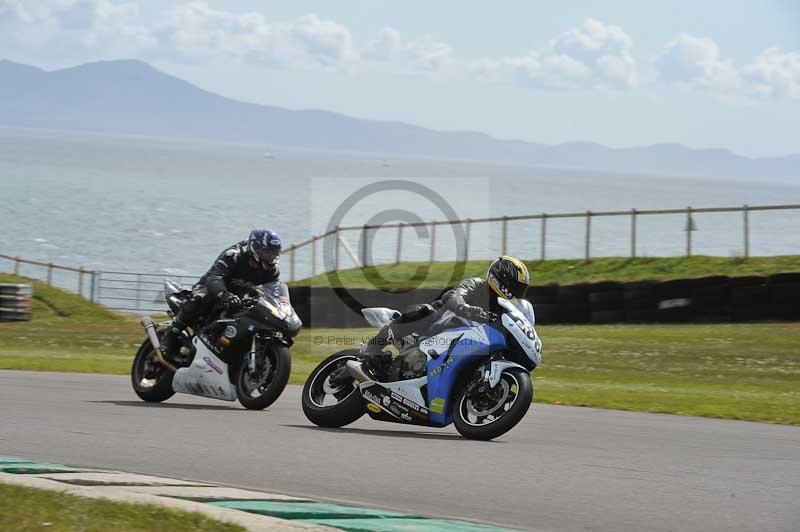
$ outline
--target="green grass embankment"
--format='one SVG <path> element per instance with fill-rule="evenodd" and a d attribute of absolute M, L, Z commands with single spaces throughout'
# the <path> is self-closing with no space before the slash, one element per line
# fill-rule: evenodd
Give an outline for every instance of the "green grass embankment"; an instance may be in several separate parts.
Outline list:
<path fill-rule="evenodd" d="M 742 276 L 747 275 L 767 275 L 786 272 L 800 272 L 800 255 L 770 257 L 732 258 L 702 256 L 653 258 L 598 258 L 588 262 L 578 259 L 549 260 L 545 261 L 524 260 L 530 271 L 533 284 L 540 285 L 553 283 L 564 284 L 603 281 L 665 280 L 684 278 L 694 278 L 713 275 Z M 350 288 L 388 288 L 401 289 L 410 287 L 443 288 L 451 285 L 451 277 L 456 265 L 452 262 L 417 263 L 405 262 L 394 265 L 383 265 L 341 270 L 335 275 L 320 275 L 292 283 L 298 286 L 328 286 L 332 283 Z M 484 276 L 490 261 L 468 261 L 463 264 L 463 277 Z"/>
<path fill-rule="evenodd" d="M 794 424 L 800 424 L 800 323 L 750 323 L 746 324 L 719 324 L 538 326 L 545 348 L 542 366 L 534 372 L 535 402 L 671 413 Z M 37 283 L 35 287 L 34 318 L 32 322 L 0 323 L 0 369 L 67 371 L 128 374 L 133 355 L 145 336 L 134 317 L 122 316 L 82 301 L 78 297 Z M 320 359 L 336 351 L 359 344 L 375 332 L 371 329 L 304 329 L 292 350 L 293 362 L 292 383 L 301 384 Z"/>

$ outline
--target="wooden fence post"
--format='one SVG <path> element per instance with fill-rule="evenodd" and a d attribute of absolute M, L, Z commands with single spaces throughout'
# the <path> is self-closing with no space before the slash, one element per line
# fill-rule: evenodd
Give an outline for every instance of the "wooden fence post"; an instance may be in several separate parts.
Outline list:
<path fill-rule="evenodd" d="M 83 296 L 84 278 L 85 269 L 82 266 L 79 270 L 78 277 L 78 294 L 82 296 Z"/>
<path fill-rule="evenodd" d="M 430 257 L 429 262 L 434 262 L 435 256 L 436 231 L 436 222 L 432 220 L 431 225 L 431 238 Z"/>
<path fill-rule="evenodd" d="M 360 260 L 362 268 L 368 266 L 367 255 L 367 249 L 368 245 L 367 241 L 369 228 L 365 225 L 366 226 L 362 226 L 361 235 L 361 245 L 360 254 L 361 260 Z"/>
<path fill-rule="evenodd" d="M 507 253 L 507 237 L 508 217 L 504 215 L 502 222 L 502 251 L 501 255 L 505 256 Z"/>
<path fill-rule="evenodd" d="M 339 270 L 340 260 L 340 244 L 339 237 L 340 230 L 338 224 L 335 229 L 334 236 L 334 270 L 337 271 Z"/>
<path fill-rule="evenodd" d="M 692 228 L 691 207 L 687 207 L 686 213 L 687 215 L 686 228 L 686 256 L 691 258 L 692 252 Z"/>
<path fill-rule="evenodd" d="M 591 211 L 587 211 L 586 214 L 585 242 L 585 261 L 590 261 L 591 256 L 590 252 L 591 234 L 591 220 L 592 215 Z"/>
<path fill-rule="evenodd" d="M 47 284 L 50 285 L 52 284 L 52 277 L 53 265 L 52 263 L 48 263 L 47 272 Z"/>
<path fill-rule="evenodd" d="M 543 212 L 541 220 L 540 253 L 540 260 L 546 260 L 546 234 L 547 218 L 547 214 Z"/>
<path fill-rule="evenodd" d="M 97 303 L 96 288 L 97 274 L 96 270 L 91 272 L 90 299 L 92 303 Z"/>
<path fill-rule="evenodd" d="M 291 246 L 289 252 L 290 250 L 290 280 L 293 281 L 295 280 L 295 269 L 296 265 L 295 256 L 295 252 L 296 246 Z"/>
<path fill-rule="evenodd" d="M 747 258 L 749 257 L 749 207 L 745 204 L 743 208 L 743 224 L 744 252 L 744 257 Z"/>
<path fill-rule="evenodd" d="M 20 268 L 20 264 L 21 262 L 19 257 L 16 257 L 14 261 L 14 275 L 19 275 Z"/>
<path fill-rule="evenodd" d="M 317 265 L 317 238 L 318 237 L 314 236 L 311 241 L 311 271 L 312 277 L 316 275 Z"/>
<path fill-rule="evenodd" d="M 469 260 L 470 243 L 471 231 L 472 220 L 468 217 L 466 221 L 465 234 L 465 255 L 464 260 L 467 261 Z"/>
<path fill-rule="evenodd" d="M 637 219 L 637 213 L 635 207 L 631 212 L 631 257 L 634 258 L 636 257 Z"/>
<path fill-rule="evenodd" d="M 402 250 L 403 223 L 399 221 L 398 225 L 398 229 L 396 245 L 395 264 L 399 264 L 401 262 Z"/>

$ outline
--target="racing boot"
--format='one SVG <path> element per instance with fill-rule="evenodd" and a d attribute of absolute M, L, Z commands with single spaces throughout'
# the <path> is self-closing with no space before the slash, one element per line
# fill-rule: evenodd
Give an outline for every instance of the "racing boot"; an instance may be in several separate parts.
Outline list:
<path fill-rule="evenodd" d="M 179 337 L 187 326 L 179 321 L 174 321 L 161 339 L 161 350 L 163 354 L 169 361 L 174 362 L 179 352 L 180 346 Z"/>
<path fill-rule="evenodd" d="M 388 343 L 390 335 L 388 327 L 386 327 L 364 345 L 362 345 L 360 354 L 363 358 L 364 362 L 364 369 L 374 376 L 376 381 L 383 382 L 388 378 L 389 369 L 392 362 L 392 357 L 391 353 L 383 351 L 383 347 Z"/>

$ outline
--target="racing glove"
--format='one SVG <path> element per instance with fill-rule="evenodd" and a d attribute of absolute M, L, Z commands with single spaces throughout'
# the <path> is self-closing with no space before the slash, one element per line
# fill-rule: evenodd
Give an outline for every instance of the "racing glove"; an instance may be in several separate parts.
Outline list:
<path fill-rule="evenodd" d="M 471 306 L 464 310 L 467 312 L 462 313 L 464 317 L 470 320 L 482 323 L 489 323 L 494 321 L 497 319 L 497 315 L 480 307 Z"/>
<path fill-rule="evenodd" d="M 236 295 L 230 292 L 226 292 L 221 296 L 221 300 L 223 307 L 229 310 L 235 310 L 241 307 L 242 302 L 240 298 Z"/>

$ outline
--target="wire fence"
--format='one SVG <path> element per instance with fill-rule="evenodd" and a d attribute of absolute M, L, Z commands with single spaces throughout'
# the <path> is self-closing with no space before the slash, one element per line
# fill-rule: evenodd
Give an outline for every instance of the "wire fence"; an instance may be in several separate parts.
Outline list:
<path fill-rule="evenodd" d="M 61 265 L 0 254 L 0 259 L 5 259 L 10 265 L 10 273 L 44 281 L 49 285 L 55 285 L 73 292 L 92 302 L 117 310 L 137 312 L 156 312 L 166 310 L 163 291 L 164 279 L 169 278 L 177 282 L 190 285 L 196 282 L 200 276 L 150 273 L 92 270 Z"/>
<path fill-rule="evenodd" d="M 311 266 L 303 274 L 312 276 L 332 270 L 339 270 L 346 267 L 362 267 L 382 263 L 401 263 L 405 258 L 404 235 L 408 229 L 425 228 L 429 232 L 427 260 L 454 260 L 455 257 L 440 257 L 441 249 L 437 247 L 437 227 L 460 225 L 463 229 L 464 260 L 478 258 L 471 240 L 475 227 L 499 225 L 499 250 L 502 255 L 513 253 L 522 258 L 548 259 L 548 237 L 553 234 L 555 222 L 569 220 L 582 222 L 583 245 L 581 257 L 587 261 L 600 256 L 593 253 L 593 244 L 597 244 L 599 239 L 593 233 L 593 222 L 602 219 L 617 219 L 623 221 L 622 232 L 618 226 L 615 235 L 628 231 L 628 257 L 637 258 L 641 244 L 640 227 L 642 219 L 660 216 L 683 216 L 683 221 L 679 244 L 685 256 L 690 257 L 697 252 L 692 234 L 698 229 L 694 218 L 699 214 L 729 214 L 734 216 L 725 226 L 730 229 L 730 224 L 739 224 L 740 236 L 737 254 L 745 258 L 751 254 L 751 213 L 773 211 L 771 212 L 800 211 L 800 204 L 775 205 L 665 209 L 610 211 L 589 211 L 565 213 L 552 213 L 434 221 L 415 223 L 391 223 L 379 225 L 340 226 L 291 246 L 284 253 L 288 258 L 290 279 L 298 279 L 298 261 Z M 384 236 L 381 241 L 387 241 L 386 230 L 396 230 L 394 255 L 379 261 L 374 260 L 371 247 L 376 238 L 375 233 L 380 230 Z M 520 226 L 526 235 L 527 251 L 521 250 L 513 242 L 520 243 L 514 230 Z M 334 251 L 331 256 L 320 255 L 325 245 Z M 538 221 L 538 227 L 524 226 L 519 222 Z M 538 237 L 538 246 L 531 245 Z M 334 241 L 326 243 L 327 238 Z"/>
<path fill-rule="evenodd" d="M 593 221 L 603 218 L 622 219 L 628 234 L 628 257 L 637 258 L 640 242 L 639 229 L 642 217 L 667 216 L 680 216 L 684 218 L 680 245 L 685 256 L 690 257 L 696 252 L 693 237 L 696 228 L 695 215 L 706 213 L 719 213 L 735 215 L 730 223 L 739 225 L 740 236 L 739 247 L 741 257 L 749 258 L 752 243 L 750 227 L 751 213 L 770 211 L 775 212 L 800 211 L 800 204 L 778 205 L 645 210 L 555 213 L 449 220 L 414 223 L 392 223 L 379 225 L 341 226 L 288 247 L 283 252 L 283 269 L 290 281 L 348 267 L 361 267 L 384 263 L 399 263 L 407 260 L 403 234 L 410 229 L 421 227 L 428 229 L 428 248 L 425 258 L 430 262 L 455 259 L 449 249 L 445 255 L 437 244 L 437 227 L 460 225 L 463 229 L 463 260 L 482 258 L 479 250 L 473 249 L 473 228 L 477 226 L 499 226 L 500 254 L 512 253 L 524 258 L 535 258 L 511 242 L 518 240 L 514 230 L 520 222 L 531 221 L 538 222 L 538 228 L 528 225 L 523 228 L 528 243 L 538 238 L 537 252 L 539 261 L 548 259 L 548 238 L 556 221 L 569 219 L 582 223 L 583 248 L 582 258 L 587 261 L 595 257 L 592 246 L 599 240 L 593 234 Z M 89 270 L 0 254 L 0 258 L 11 264 L 10 272 L 44 281 L 73 291 L 91 301 L 113 309 L 135 312 L 163 311 L 166 307 L 163 298 L 163 280 L 168 277 L 180 283 L 189 284 L 196 282 L 200 275 L 172 275 L 153 273 Z M 384 255 L 376 261 L 371 254 L 371 246 L 377 231 L 395 230 L 394 253 Z M 298 260 L 303 252 L 302 262 L 310 267 L 301 272 L 298 267 Z M 793 238 L 794 245 L 800 248 L 800 239 Z M 324 246 L 333 253 L 321 253 Z M 794 228 L 793 234 L 800 234 L 800 228 Z M 351 245 L 347 237 L 352 241 L 356 237 L 355 245 Z"/>

